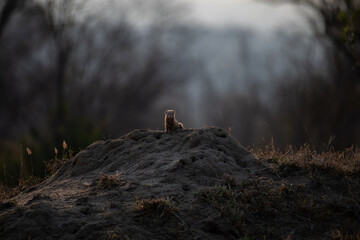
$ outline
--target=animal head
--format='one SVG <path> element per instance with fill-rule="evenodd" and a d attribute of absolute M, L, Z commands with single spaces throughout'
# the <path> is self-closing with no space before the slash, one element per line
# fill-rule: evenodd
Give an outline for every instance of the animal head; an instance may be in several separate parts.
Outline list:
<path fill-rule="evenodd" d="M 166 118 L 175 118 L 175 115 L 176 111 L 174 110 L 166 110 L 165 113 Z"/>

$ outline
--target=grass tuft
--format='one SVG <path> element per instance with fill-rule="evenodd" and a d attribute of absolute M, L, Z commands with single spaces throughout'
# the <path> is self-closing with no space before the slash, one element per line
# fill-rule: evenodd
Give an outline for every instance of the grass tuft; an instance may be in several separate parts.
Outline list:
<path fill-rule="evenodd" d="M 54 151 L 55 155 L 54 158 L 49 161 L 44 162 L 46 169 L 47 175 L 52 175 L 62 166 L 70 159 L 73 157 L 73 151 L 69 145 L 64 141 L 63 142 L 62 146 L 63 148 L 61 155 L 56 147 L 54 147 Z"/>
<path fill-rule="evenodd" d="M 98 187 L 101 189 L 108 189 L 113 188 L 119 186 L 121 186 L 125 184 L 125 180 L 121 179 L 120 174 L 119 172 L 114 173 L 116 174 L 110 175 L 106 175 L 102 173 L 100 174 L 102 175 L 100 179 L 99 178 Z"/>
<path fill-rule="evenodd" d="M 136 198 L 134 206 L 135 211 L 138 212 L 148 213 L 157 215 L 159 217 L 172 215 L 176 215 L 176 213 L 180 211 L 179 210 L 176 206 L 172 199 L 173 198 L 166 197 L 168 198 L 160 197 L 162 198 L 148 199 L 138 199 Z"/>
<path fill-rule="evenodd" d="M 234 187 L 232 186 L 236 186 L 236 180 L 235 176 L 228 174 L 226 174 L 223 176 L 224 180 L 224 185 L 228 187 L 229 188 Z"/>
<path fill-rule="evenodd" d="M 129 236 L 125 234 L 122 230 L 117 230 L 119 231 L 108 231 L 108 235 L 107 239 L 110 240 L 130 240 Z"/>

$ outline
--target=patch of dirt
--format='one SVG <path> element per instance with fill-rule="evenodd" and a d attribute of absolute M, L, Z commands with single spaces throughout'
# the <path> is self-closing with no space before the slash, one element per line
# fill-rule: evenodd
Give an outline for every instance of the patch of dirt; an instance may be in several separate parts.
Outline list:
<path fill-rule="evenodd" d="M 198 129 L 180 129 L 168 133 L 150 130 L 135 130 L 119 139 L 95 142 L 66 163 L 51 177 L 34 187 L 32 191 L 24 192 L 0 204 L 0 239 L 233 239 L 246 238 L 252 234 L 258 239 L 277 239 L 300 236 L 316 238 L 310 231 L 315 228 L 319 239 L 332 236 L 326 227 L 317 225 L 308 211 L 313 204 L 321 201 L 319 194 L 308 199 L 304 191 L 327 192 L 328 185 L 317 186 L 330 177 L 311 174 L 303 170 L 295 170 L 283 176 L 277 173 L 263 161 L 258 160 L 222 129 L 214 127 Z M 338 187 L 339 191 L 333 189 L 331 194 L 336 197 L 345 195 L 343 179 L 335 181 L 342 183 Z M 350 210 L 340 204 L 335 206 L 347 214 L 351 215 Z M 297 206 L 299 200 L 301 204 L 298 211 L 292 212 L 292 205 Z M 317 215 L 316 222 L 322 217 L 321 212 Z M 299 229 L 303 229 L 308 235 L 302 235 Z M 344 229 L 333 229 L 337 234 Z M 349 222 L 349 218 L 342 217 L 341 220 Z M 283 210 L 287 210 L 286 214 L 279 215 Z M 275 233 L 277 225 L 280 230 Z M 356 178 L 352 182 L 359 183 Z M 329 212 L 326 217 L 333 216 Z M 314 202 L 308 203 L 311 198 Z"/>
<path fill-rule="evenodd" d="M 119 139 L 95 142 L 61 167 L 53 176 L 37 186 L 34 191 L 23 193 L 0 205 L 0 231 L 1 239 L 48 239 L 52 238 L 63 239 L 106 239 L 110 238 L 127 239 L 218 239 L 219 237 L 203 231 L 202 226 L 205 212 L 201 214 L 200 202 L 195 196 L 199 189 L 216 184 L 226 174 L 236 176 L 239 181 L 248 178 L 250 170 L 255 167 L 252 155 L 223 130 L 219 128 L 177 130 L 167 133 L 149 130 L 135 130 Z M 136 210 L 136 199 L 167 199 L 178 209 L 176 213 L 164 216 Z"/>

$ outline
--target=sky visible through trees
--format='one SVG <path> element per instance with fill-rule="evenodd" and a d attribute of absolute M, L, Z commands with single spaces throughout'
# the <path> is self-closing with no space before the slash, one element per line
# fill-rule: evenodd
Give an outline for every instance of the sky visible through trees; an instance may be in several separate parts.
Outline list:
<path fill-rule="evenodd" d="M 188 2 L 156 0 L 148 1 L 82 1 L 78 0 L 42 1 L 3 0 L 0 5 L 0 171 L 0 180 L 16 181 L 21 159 L 25 159 L 27 146 L 31 149 L 36 175 L 44 175 L 44 163 L 54 157 L 53 147 L 60 149 L 64 139 L 76 151 L 99 139 L 116 138 L 136 128 L 163 129 L 163 113 L 165 109 L 176 109 L 178 118 L 188 129 L 215 125 L 228 130 L 242 145 L 261 145 L 272 139 L 279 146 L 309 142 L 314 148 L 333 147 L 341 149 L 360 142 L 360 121 L 359 52 L 359 6 L 357 1 L 335 1 L 322 5 L 323 1 L 312 2 L 280 1 L 265 2 L 257 1 L 195 1 L 192 5 Z M 30 171 L 30 164 L 23 167 Z"/>

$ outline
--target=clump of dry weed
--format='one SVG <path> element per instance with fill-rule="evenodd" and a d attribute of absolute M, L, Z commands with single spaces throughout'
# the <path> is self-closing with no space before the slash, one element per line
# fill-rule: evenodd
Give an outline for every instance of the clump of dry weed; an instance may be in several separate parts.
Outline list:
<path fill-rule="evenodd" d="M 138 199 L 136 198 L 134 206 L 135 211 L 138 212 L 142 212 L 146 213 L 155 214 L 159 216 L 159 217 L 172 215 L 176 215 L 176 214 L 179 210 L 176 206 L 174 202 L 173 203 L 172 198 L 167 197 L 169 198 L 160 197 L 162 198 L 148 199 Z"/>
<path fill-rule="evenodd" d="M 121 186 L 125 184 L 125 180 L 121 179 L 120 174 L 119 172 L 114 173 L 116 174 L 110 175 L 106 175 L 103 173 L 100 174 L 102 175 L 100 178 L 98 182 L 98 187 L 101 189 L 108 189 L 113 188 L 119 186 Z"/>
<path fill-rule="evenodd" d="M 64 142 L 63 140 L 62 147 L 62 151 L 61 155 L 56 147 L 54 147 L 54 153 L 55 155 L 53 159 L 49 161 L 45 162 L 44 162 L 46 169 L 48 175 L 53 175 L 57 169 L 58 169 L 62 166 L 70 159 L 73 157 L 73 151 L 70 146 L 69 147 L 65 140 Z"/>
<path fill-rule="evenodd" d="M 236 185 L 236 180 L 235 176 L 228 174 L 226 174 L 222 177 L 224 178 L 224 182 L 225 186 L 229 187 L 230 188 Z"/>
<path fill-rule="evenodd" d="M 108 231 L 108 235 L 107 239 L 110 240 L 130 240 L 130 239 L 122 230 L 119 230 L 115 231 Z"/>
<path fill-rule="evenodd" d="M 11 188 L 5 185 L 0 182 L 0 200 L 3 200 L 11 198 L 17 195 L 20 191 L 20 189 L 18 188 Z"/>

